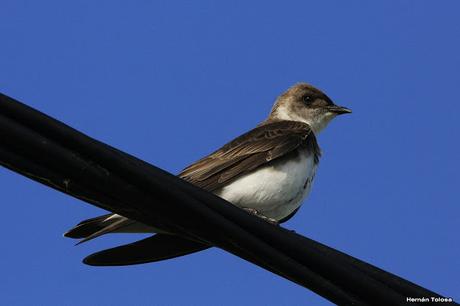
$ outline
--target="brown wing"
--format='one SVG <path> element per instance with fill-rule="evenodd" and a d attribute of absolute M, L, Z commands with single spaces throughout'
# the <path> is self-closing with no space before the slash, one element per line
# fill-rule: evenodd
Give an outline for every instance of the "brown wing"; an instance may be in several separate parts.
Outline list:
<path fill-rule="evenodd" d="M 293 151 L 302 146 L 311 149 L 316 158 L 319 158 L 320 152 L 315 136 L 308 125 L 304 123 L 295 121 L 277 121 L 263 124 L 237 138 L 225 145 L 220 149 L 184 169 L 178 176 L 196 185 L 209 191 L 213 191 L 242 175 L 256 168 Z"/>

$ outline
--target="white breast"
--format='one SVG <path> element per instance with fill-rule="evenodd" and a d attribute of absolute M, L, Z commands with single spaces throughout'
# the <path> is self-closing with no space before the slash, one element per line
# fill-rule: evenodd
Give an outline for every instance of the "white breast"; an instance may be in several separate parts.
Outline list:
<path fill-rule="evenodd" d="M 241 177 L 225 187 L 216 191 L 216 195 L 221 197 L 239 207 L 252 208 L 256 210 L 264 216 L 278 220 L 285 218 L 289 215 L 301 205 L 302 201 L 308 194 L 316 171 L 316 167 L 313 154 L 309 153 L 303 149 L 298 156 L 287 161 L 283 159 L 262 167 L 251 173 Z"/>

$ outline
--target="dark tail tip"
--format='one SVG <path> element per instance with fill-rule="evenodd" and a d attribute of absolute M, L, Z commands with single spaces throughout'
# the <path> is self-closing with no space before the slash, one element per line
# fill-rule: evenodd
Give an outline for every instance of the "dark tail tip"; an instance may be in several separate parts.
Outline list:
<path fill-rule="evenodd" d="M 97 232 L 108 224 L 103 224 L 104 219 L 105 220 L 112 215 L 110 213 L 105 215 L 99 216 L 94 218 L 88 219 L 81 222 L 63 234 L 64 237 L 76 239 L 82 239 L 87 237 L 96 232 Z"/>

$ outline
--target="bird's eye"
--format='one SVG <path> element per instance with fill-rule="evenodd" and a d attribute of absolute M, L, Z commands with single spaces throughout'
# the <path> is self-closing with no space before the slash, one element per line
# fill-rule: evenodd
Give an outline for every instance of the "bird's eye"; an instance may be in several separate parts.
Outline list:
<path fill-rule="evenodd" d="M 310 95 L 306 95 L 304 96 L 303 97 L 303 102 L 305 102 L 307 104 L 311 103 L 313 99 L 312 98 Z"/>

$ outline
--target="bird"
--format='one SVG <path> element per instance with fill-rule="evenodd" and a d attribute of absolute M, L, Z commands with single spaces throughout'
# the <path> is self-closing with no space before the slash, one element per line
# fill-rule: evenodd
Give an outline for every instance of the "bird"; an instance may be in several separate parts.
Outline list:
<path fill-rule="evenodd" d="M 321 155 L 321 151 L 316 137 L 336 116 L 351 113 L 350 109 L 337 105 L 321 90 L 307 83 L 302 82 L 294 85 L 278 96 L 267 118 L 251 130 L 234 139 L 212 153 L 193 163 L 178 174 L 180 178 L 220 197 L 236 206 L 273 224 L 280 224 L 290 219 L 299 209 L 304 200 L 310 192 Z M 109 233 L 157 233 L 153 237 L 130 244 L 102 251 L 85 258 L 84 262 L 91 265 L 126 265 L 150 262 L 171 258 L 201 250 L 209 247 L 168 233 L 117 214 L 107 214 L 82 221 L 63 235 L 66 237 L 80 239 L 79 244 Z"/>

